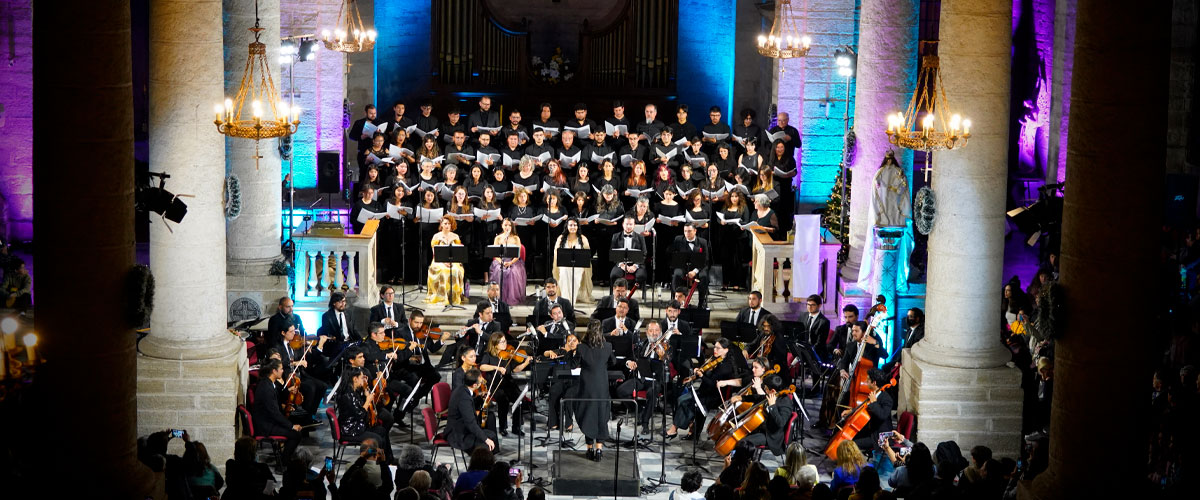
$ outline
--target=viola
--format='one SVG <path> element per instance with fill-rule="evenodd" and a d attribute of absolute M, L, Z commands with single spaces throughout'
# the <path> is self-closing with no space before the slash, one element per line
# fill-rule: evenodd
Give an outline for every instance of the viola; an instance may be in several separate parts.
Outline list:
<path fill-rule="evenodd" d="M 727 456 L 736 446 L 738 442 L 749 435 L 766 421 L 766 409 L 767 399 L 754 404 L 747 411 L 739 413 L 737 417 L 725 423 L 725 430 L 716 441 L 715 450 L 722 456 Z M 795 390 L 795 386 L 793 385 L 788 388 L 777 392 L 775 397 L 782 397 L 792 394 Z"/>
<path fill-rule="evenodd" d="M 428 339 L 438 341 L 442 339 L 443 333 L 440 327 L 432 327 L 428 324 L 424 324 L 421 329 L 416 330 L 414 333 L 414 337 L 419 340 L 424 340 Z"/>
<path fill-rule="evenodd" d="M 703 373 L 711 370 L 717 366 L 724 358 L 723 357 L 712 357 L 701 366 L 698 370 Z M 695 374 L 684 379 L 681 383 L 686 384 L 692 382 L 699 376 Z"/>
<path fill-rule="evenodd" d="M 530 359 L 530 355 L 523 349 L 518 349 L 513 346 L 506 346 L 505 349 L 498 352 L 497 357 L 502 360 L 510 360 L 517 363 L 524 363 Z"/>
<path fill-rule="evenodd" d="M 285 390 L 288 391 L 282 410 L 285 416 L 289 416 L 294 409 L 304 403 L 304 396 L 299 391 L 301 381 L 300 376 L 294 373 L 285 384 Z"/>
<path fill-rule="evenodd" d="M 402 339 L 386 339 L 377 343 L 380 350 L 404 350 L 408 348 L 409 341 Z"/>
<path fill-rule="evenodd" d="M 868 424 L 870 420 L 870 416 L 867 410 L 869 404 L 860 404 L 851 414 L 846 417 L 838 433 L 833 436 L 828 445 L 824 454 L 832 459 L 836 460 L 837 447 L 842 441 L 853 440 L 858 432 Z M 896 379 L 892 378 L 885 386 L 879 388 L 879 392 L 883 392 L 896 384 Z"/>

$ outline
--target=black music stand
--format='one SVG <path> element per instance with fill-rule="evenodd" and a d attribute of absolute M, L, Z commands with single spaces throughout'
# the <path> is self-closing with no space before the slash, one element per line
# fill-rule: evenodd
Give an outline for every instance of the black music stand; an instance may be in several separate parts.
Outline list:
<path fill-rule="evenodd" d="M 557 265 L 559 268 L 566 267 L 571 267 L 571 283 L 572 291 L 571 295 L 575 303 L 579 304 L 578 289 L 575 284 L 575 278 L 576 268 L 591 267 L 592 249 L 587 249 L 557 248 Z M 575 318 L 568 318 L 573 320 Z"/>
<path fill-rule="evenodd" d="M 438 263 L 449 264 L 457 263 L 464 266 L 468 259 L 466 247 L 461 245 L 447 245 L 443 246 L 435 246 L 433 260 Z M 448 296 L 448 303 L 443 310 L 443 312 L 453 309 L 465 310 L 464 306 L 455 305 L 450 302 Z"/>
<path fill-rule="evenodd" d="M 720 322 L 720 327 L 722 336 L 736 342 L 746 343 L 754 341 L 757 337 L 757 329 L 755 325 L 740 322 L 724 320 Z"/>
<path fill-rule="evenodd" d="M 503 262 L 503 259 L 517 259 L 520 255 L 520 246 L 498 245 L 489 245 L 484 248 L 484 258 L 489 259 L 500 258 Z M 504 284 L 505 274 L 501 268 L 499 284 L 502 296 L 504 288 Z M 511 325 L 511 316 L 508 324 Z M 507 331 L 507 327 L 503 329 Z M 501 300 L 504 298 L 501 296 Z"/>

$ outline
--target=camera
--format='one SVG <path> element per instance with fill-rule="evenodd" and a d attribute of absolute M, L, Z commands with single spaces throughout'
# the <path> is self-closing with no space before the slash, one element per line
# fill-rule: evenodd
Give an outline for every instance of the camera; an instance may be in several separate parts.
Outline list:
<path fill-rule="evenodd" d="M 171 433 L 171 437 L 174 438 L 182 438 L 184 433 L 184 431 L 179 429 L 174 429 L 170 431 Z"/>

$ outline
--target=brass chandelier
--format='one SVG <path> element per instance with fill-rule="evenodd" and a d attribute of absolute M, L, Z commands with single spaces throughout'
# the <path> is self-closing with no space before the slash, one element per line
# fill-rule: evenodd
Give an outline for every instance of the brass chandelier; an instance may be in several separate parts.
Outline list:
<path fill-rule="evenodd" d="M 802 57 L 807 55 L 811 47 L 811 38 L 801 33 L 797 26 L 791 11 L 791 0 L 776 0 L 781 6 L 776 14 L 775 19 L 769 32 L 758 36 L 758 52 L 764 56 L 779 59 L 786 59 Z"/>
<path fill-rule="evenodd" d="M 322 30 L 322 38 L 324 45 L 328 49 L 346 53 L 358 53 L 372 50 L 375 44 L 377 35 L 375 30 L 364 27 L 357 5 L 356 0 L 344 0 L 339 10 L 337 27 L 331 30 L 327 29 Z"/>
<path fill-rule="evenodd" d="M 887 115 L 887 133 L 890 143 L 902 148 L 931 152 L 955 149 L 966 145 L 970 136 L 971 120 L 950 111 L 951 106 L 945 94 L 945 88 L 941 79 L 939 58 L 933 50 L 927 50 L 923 57 L 916 86 L 906 112 Z M 937 41 L 921 42 L 922 48 L 926 45 L 935 46 Z M 920 120 L 920 129 L 916 128 Z"/>
<path fill-rule="evenodd" d="M 290 106 L 281 99 L 273 81 L 266 53 L 266 45 L 259 40 L 262 31 L 257 14 L 257 1 L 255 26 L 249 30 L 254 33 L 254 41 L 249 44 L 249 54 L 236 96 L 228 98 L 214 106 L 215 124 L 219 133 L 231 137 L 256 140 L 291 136 L 298 129 L 300 109 L 298 106 Z M 249 103 L 249 119 L 243 116 L 248 99 Z"/>

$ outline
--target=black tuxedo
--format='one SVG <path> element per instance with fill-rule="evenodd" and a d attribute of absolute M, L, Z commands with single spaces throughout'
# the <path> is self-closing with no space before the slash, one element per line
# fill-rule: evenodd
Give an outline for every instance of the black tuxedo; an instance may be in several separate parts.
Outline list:
<path fill-rule="evenodd" d="M 626 331 L 626 335 L 629 339 L 632 345 L 636 345 L 638 337 L 637 331 L 633 330 L 636 323 L 634 319 L 627 315 L 622 322 L 624 324 Z M 607 338 L 612 331 L 617 328 L 617 320 L 616 316 L 614 316 L 604 320 L 601 324 L 601 334 Z"/>
<path fill-rule="evenodd" d="M 267 349 L 282 343 L 282 332 L 286 331 L 290 325 L 295 325 L 297 330 L 297 335 L 304 339 L 305 333 L 300 317 L 294 313 L 285 317 L 281 312 L 277 312 L 268 319 L 268 327 L 262 342 L 258 347 L 258 353 L 260 358 L 265 357 Z"/>
<path fill-rule="evenodd" d="M 902 348 L 910 348 L 924 338 L 924 324 L 920 324 L 914 327 L 909 327 L 904 331 Z"/>
<path fill-rule="evenodd" d="M 629 249 L 636 250 L 641 250 L 643 253 L 643 260 L 639 262 L 633 262 L 639 266 L 634 273 L 634 280 L 639 283 L 645 283 L 648 275 L 646 269 L 644 258 L 649 255 L 648 248 L 645 239 L 640 233 L 634 232 L 630 237 L 630 241 Z M 623 231 L 615 233 L 612 237 L 610 247 L 611 250 L 618 250 L 625 249 L 625 235 Z M 614 265 L 609 277 L 610 281 L 625 277 L 625 273 L 614 260 Z"/>
<path fill-rule="evenodd" d="M 657 358 L 657 353 L 647 346 L 648 340 L 635 345 L 633 359 L 637 364 L 635 369 L 627 372 L 625 379 L 616 389 L 616 398 L 628 399 L 633 398 L 635 391 L 645 391 L 646 402 L 639 405 L 637 424 L 647 428 L 652 413 L 657 404 L 660 387 L 659 380 L 665 380 L 669 374 L 666 370 L 665 361 Z M 668 345 L 666 357 L 670 359 L 671 353 Z M 645 355 L 649 348 L 651 354 Z"/>
<path fill-rule="evenodd" d="M 804 328 L 804 333 L 801 338 L 795 339 L 807 342 L 816 348 L 819 354 L 825 359 L 829 359 L 830 353 L 826 348 L 826 340 L 828 339 L 830 331 L 830 321 L 822 313 L 818 312 L 815 318 L 808 315 L 801 316 L 798 320 Z"/>
<path fill-rule="evenodd" d="M 690 373 L 693 367 L 693 358 L 699 358 L 696 348 L 685 348 L 684 340 L 695 336 L 696 345 L 702 346 L 703 342 L 699 337 L 698 332 L 694 330 L 689 322 L 679 318 L 677 326 L 679 334 L 671 336 L 668 341 L 670 346 L 669 353 L 670 359 L 678 373 Z M 671 331 L 668 319 L 657 320 L 664 336 L 670 335 Z"/>
<path fill-rule="evenodd" d="M 748 445 L 755 446 L 766 445 L 771 452 L 777 457 L 784 457 L 785 451 L 787 424 L 795 411 L 795 407 L 790 395 L 778 395 L 775 404 L 766 406 L 766 419 L 763 425 L 759 427 L 763 432 L 757 431 L 744 438 Z"/>
<path fill-rule="evenodd" d="M 373 307 L 370 310 L 369 322 L 374 323 L 381 323 L 385 317 L 389 317 L 401 325 L 405 325 L 407 321 L 405 313 L 402 306 L 396 303 L 391 303 L 391 315 L 387 315 L 387 308 L 383 302 Z M 389 330 L 395 330 L 390 327 Z"/>
<path fill-rule="evenodd" d="M 672 254 L 677 254 L 681 252 L 697 252 L 701 254 L 700 260 L 685 263 L 685 268 L 672 270 L 672 283 L 673 289 L 684 288 L 690 288 L 691 284 L 686 278 L 687 273 L 694 269 L 698 271 L 696 278 L 700 281 L 696 289 L 700 291 L 702 299 L 707 293 L 709 257 L 711 249 L 708 243 L 704 238 L 696 237 L 692 242 L 688 242 L 685 236 L 679 235 L 674 238 L 670 248 Z"/>
<path fill-rule="evenodd" d="M 261 436 L 287 436 L 284 452 L 285 456 L 290 456 L 298 446 L 302 435 L 292 428 L 293 424 L 284 415 L 281 408 L 281 388 L 264 376 L 258 383 L 254 393 L 255 399 L 251 409 L 255 434 Z"/>
<path fill-rule="evenodd" d="M 512 319 L 510 311 L 510 306 L 499 297 L 494 300 L 485 297 L 484 300 L 492 304 L 493 314 L 493 318 L 495 322 L 499 323 L 498 327 L 500 331 L 508 332 L 512 325 Z"/>
<path fill-rule="evenodd" d="M 400 351 L 399 368 L 400 373 L 398 375 L 408 386 L 418 388 L 410 403 L 410 407 L 430 392 L 433 386 L 441 380 L 441 376 L 433 366 L 426 347 L 421 347 L 421 342 L 416 339 L 408 323 L 402 322 L 400 326 L 393 331 L 394 339 L 406 341 L 411 348 Z M 421 362 L 413 362 L 408 359 L 415 355 L 421 355 Z M 453 355 L 448 357 L 453 359 Z"/>
<path fill-rule="evenodd" d="M 464 383 L 453 389 L 449 403 L 446 430 L 446 439 L 453 448 L 464 451 L 469 451 L 478 446 L 486 446 L 486 440 L 490 439 L 498 444 L 493 425 L 487 431 L 481 427 L 475 412 L 474 396 L 468 386 Z"/>
<path fill-rule="evenodd" d="M 546 331 L 545 338 L 565 339 L 568 334 L 573 333 L 575 324 L 569 320 L 565 319 L 559 322 L 547 325 L 546 326 Z"/>
<path fill-rule="evenodd" d="M 550 316 L 550 311 L 553 305 L 557 304 L 561 307 L 564 320 L 574 321 L 575 313 L 572 303 L 568 300 L 561 296 L 558 296 L 552 300 L 547 297 L 543 297 L 538 299 L 534 306 L 532 316 L 538 320 L 538 324 L 544 323 Z"/>
<path fill-rule="evenodd" d="M 739 323 L 745 323 L 754 325 L 756 329 L 764 318 L 769 316 L 773 316 L 773 314 L 760 306 L 757 318 L 752 319 L 751 309 L 748 307 L 742 309 L 736 317 L 735 321 Z"/>
<path fill-rule="evenodd" d="M 318 331 L 318 335 L 323 335 L 330 338 L 325 344 L 323 352 L 327 357 L 333 357 L 339 355 L 347 343 L 362 341 L 362 337 L 354 327 L 350 315 L 348 311 L 343 311 L 342 315 L 344 319 L 345 330 L 349 334 L 344 334 L 335 311 L 331 308 L 322 314 L 322 325 Z"/>
<path fill-rule="evenodd" d="M 601 298 L 596 305 L 596 309 L 613 309 L 615 310 L 617 302 L 613 296 L 609 295 Z M 634 319 L 640 319 L 640 315 L 639 306 L 637 300 L 631 297 L 628 300 L 629 311 L 627 316 Z"/>
<path fill-rule="evenodd" d="M 862 451 L 868 452 L 878 447 L 877 440 L 879 433 L 892 431 L 891 413 L 895 406 L 892 396 L 886 391 L 882 391 L 878 394 L 876 402 L 868 404 L 867 409 L 870 419 L 864 428 L 858 432 L 854 441 Z"/>

